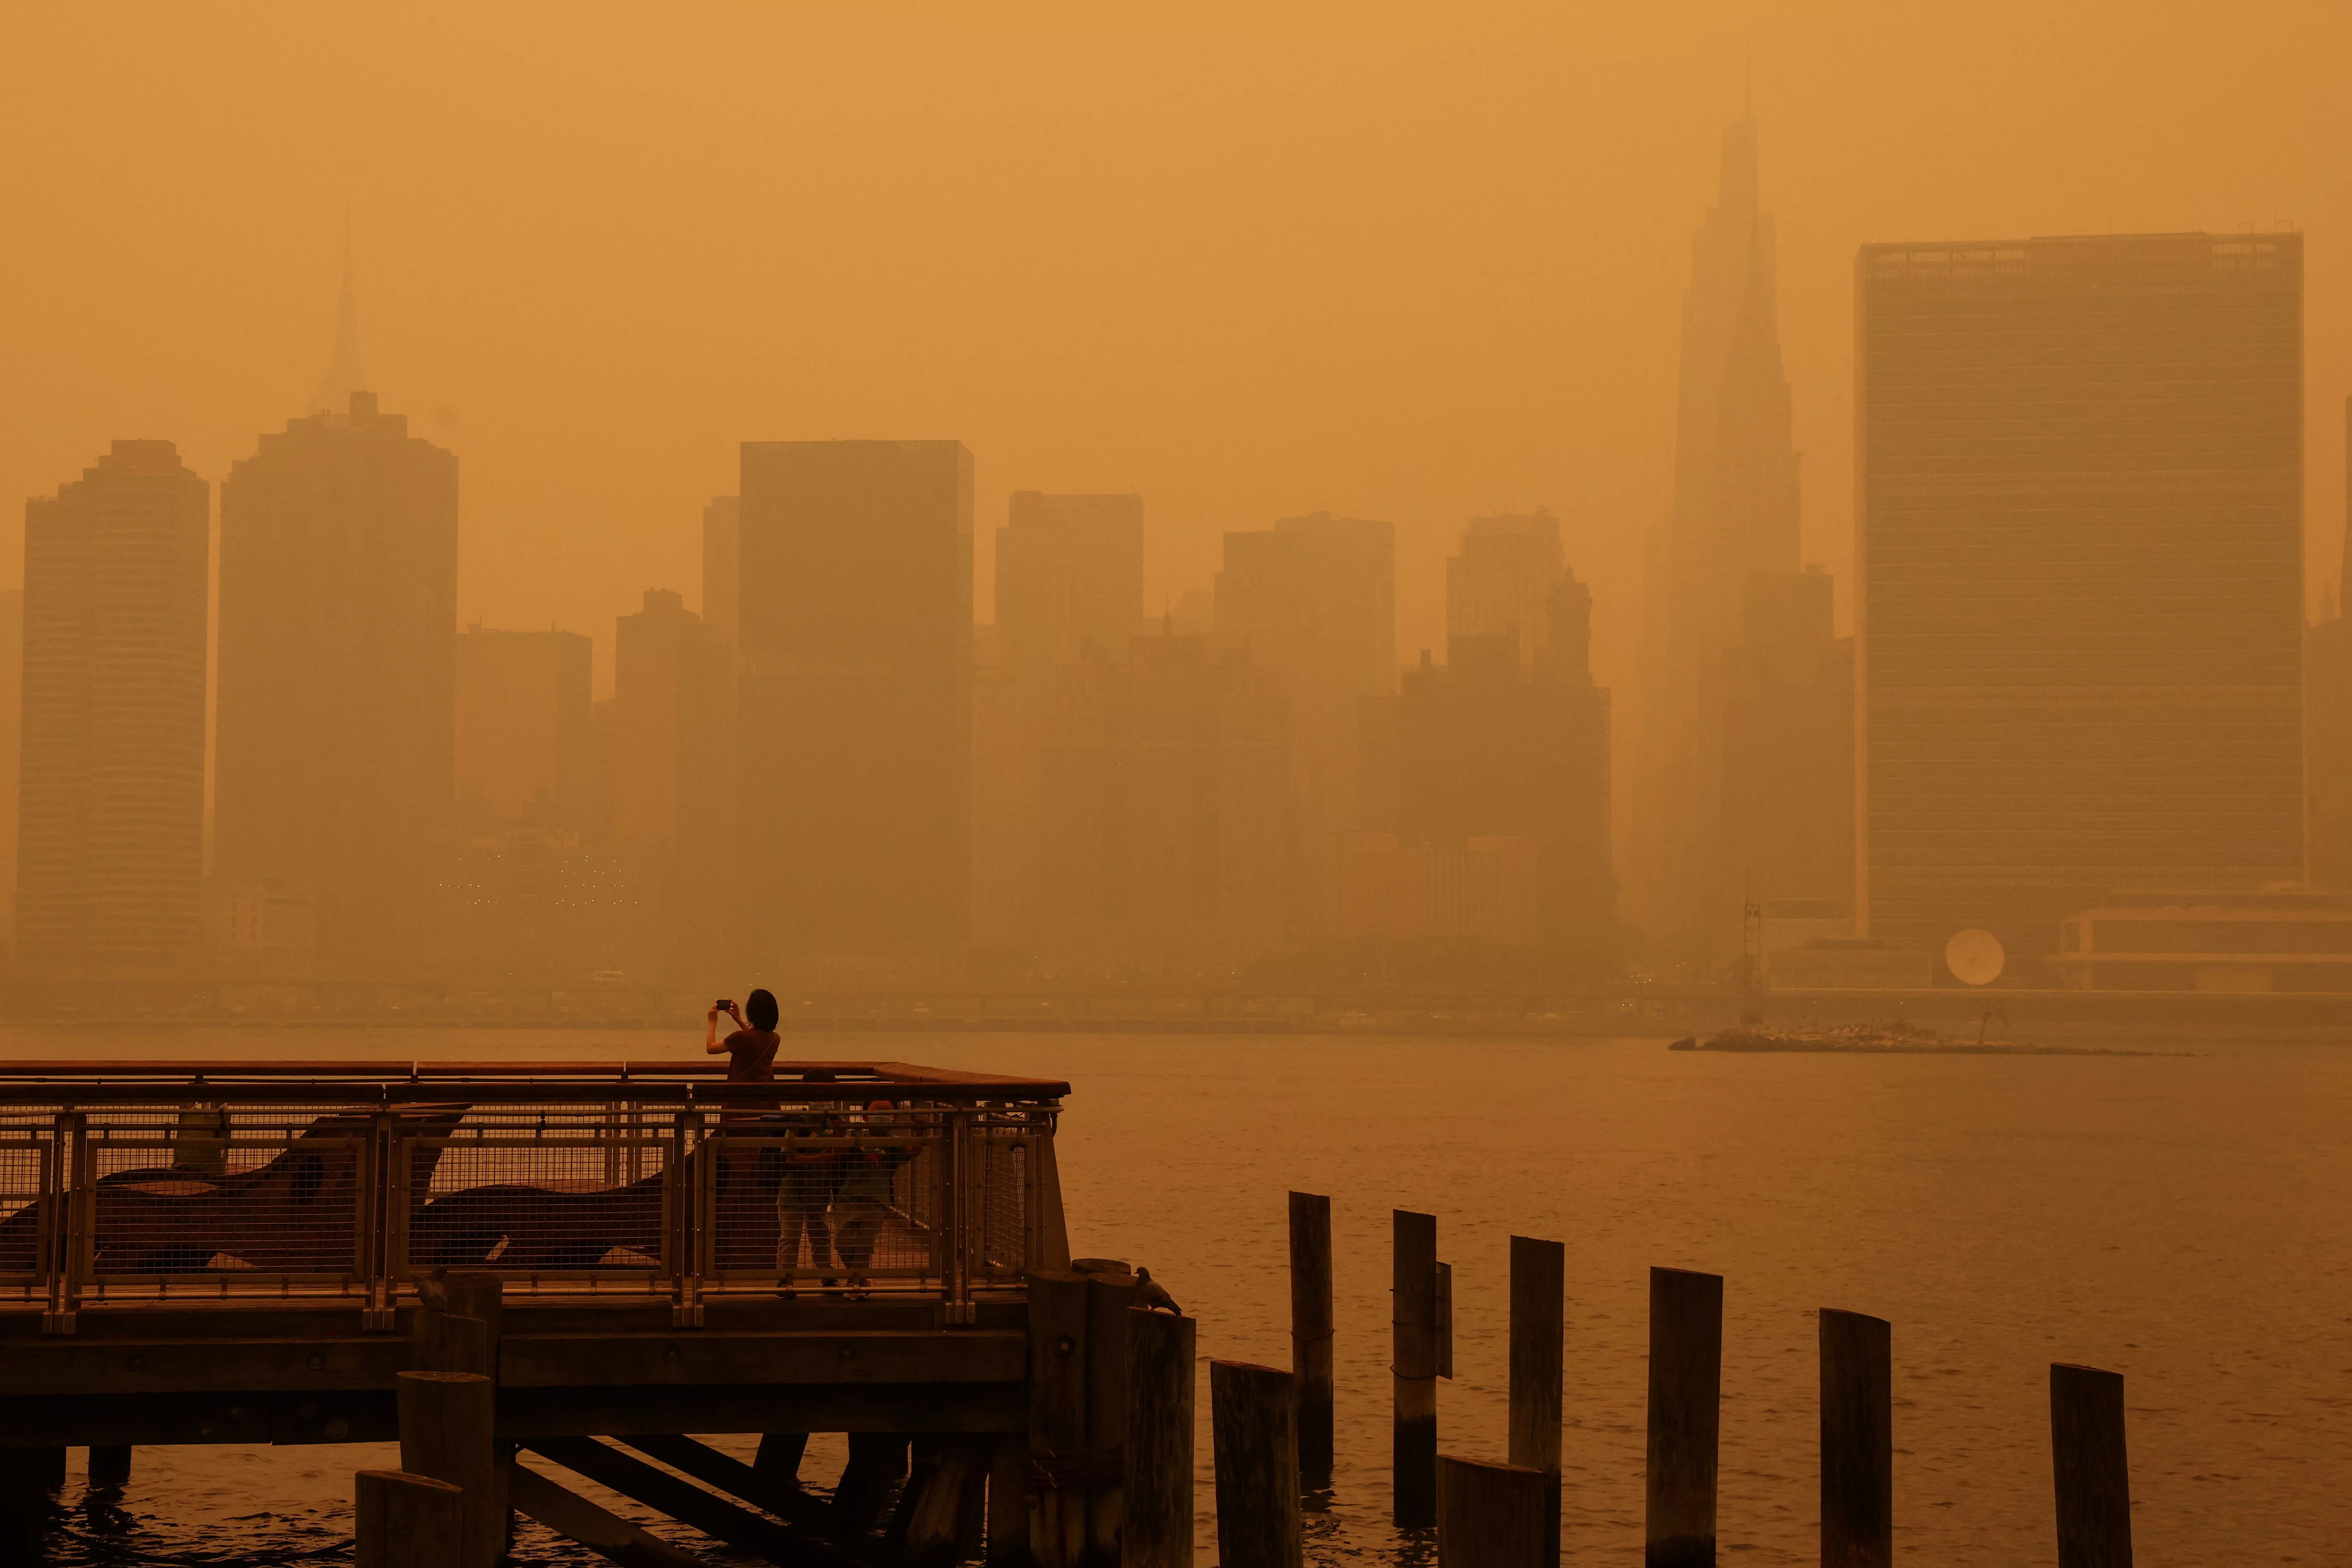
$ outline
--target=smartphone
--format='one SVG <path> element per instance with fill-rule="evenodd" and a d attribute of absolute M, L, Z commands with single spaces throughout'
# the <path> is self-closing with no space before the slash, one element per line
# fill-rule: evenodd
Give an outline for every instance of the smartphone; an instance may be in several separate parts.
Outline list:
<path fill-rule="evenodd" d="M 722 999 L 716 1000 L 714 1006 L 719 1013 L 729 1013 L 735 1005 L 731 999 Z"/>

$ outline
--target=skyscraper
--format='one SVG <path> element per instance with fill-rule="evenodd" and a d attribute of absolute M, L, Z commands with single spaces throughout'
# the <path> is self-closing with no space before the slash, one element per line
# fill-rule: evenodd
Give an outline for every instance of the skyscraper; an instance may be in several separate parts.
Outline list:
<path fill-rule="evenodd" d="M 1500 629 L 1457 632 L 1450 620 L 1446 663 L 1405 671 L 1396 702 L 1397 834 L 1404 847 L 1459 853 L 1472 841 L 1505 837 L 1534 841 L 1536 930 L 1553 942 L 1589 936 L 1613 914 L 1615 889 L 1610 863 L 1610 693 L 1593 684 L 1589 665 L 1591 592 L 1538 551 L 1530 565 L 1539 573 L 1541 631 L 1532 632 L 1526 609 L 1498 623 L 1485 604 L 1473 605 L 1469 626 Z M 1541 647 L 1531 666 L 1522 662 L 1521 648 L 1529 641 Z M 1487 534 L 1465 532 L 1465 555 Z"/>
<path fill-rule="evenodd" d="M 1053 830 L 1042 813 L 1040 763 L 1059 688 L 1077 678 L 1087 661 L 1126 662 L 1142 617 L 1144 510 L 1140 495 L 1062 495 L 1023 490 L 1010 497 L 1007 525 L 996 531 L 995 610 L 985 659 L 975 666 L 973 818 L 973 921 L 976 940 L 993 946 L 1041 934 L 1036 881 L 1045 837 Z"/>
<path fill-rule="evenodd" d="M 1128 970 L 1246 962 L 1277 949 L 1291 924 L 1292 805 L 1283 700 L 1243 651 L 1170 632 L 1136 637 L 1122 660 L 1089 651 L 1057 683 L 1037 769 L 1044 832 L 1038 839 L 1034 931 L 1060 960 L 1105 963 Z"/>
<path fill-rule="evenodd" d="M 845 955 L 941 951 L 964 940 L 969 918 L 972 458 L 957 441 L 745 442 L 741 454 L 740 831 L 743 930 L 761 961 L 821 950 Z"/>
<path fill-rule="evenodd" d="M 1792 445 L 1790 398 L 1779 347 L 1774 224 L 1759 203 L 1757 127 L 1751 113 L 1724 131 L 1718 197 L 1696 239 L 1684 306 L 1674 489 L 1670 513 L 1647 539 L 1636 790 L 1629 829 L 1631 913 L 1655 932 L 1718 949 L 1738 936 L 1738 886 L 1725 875 L 1719 837 L 1726 650 L 1739 640 L 1743 595 L 1750 573 L 1794 573 L 1801 565 L 1798 458 Z"/>
<path fill-rule="evenodd" d="M 373 393 L 352 392 L 346 410 L 295 419 L 234 466 L 222 491 L 215 870 L 226 888 L 274 882 L 315 903 L 319 971 L 331 975 L 384 978 L 415 973 L 432 848 L 450 813 L 454 763 L 457 462 L 454 455 L 408 432 L 405 416 L 380 413 Z"/>
<path fill-rule="evenodd" d="M 202 960 L 205 725 L 210 487 L 183 464 L 168 440 L 120 440 L 82 478 L 26 504 L 16 960 L 19 973 L 44 975 L 142 973 L 192 968 Z"/>
<path fill-rule="evenodd" d="M 0 926 L 14 943 L 22 720 L 23 658 L 23 589 L 0 589 L 0 847 L 5 847 L 5 860 L 0 860 L 0 889 L 5 889 L 8 903 L 5 923 Z"/>
<path fill-rule="evenodd" d="M 1320 885 L 1329 835 L 1365 828 L 1370 804 L 1364 787 L 1362 714 L 1368 700 L 1394 694 L 1397 681 L 1394 612 L 1394 531 L 1388 522 L 1335 517 L 1328 511 L 1279 521 L 1272 530 L 1227 533 L 1213 591 L 1216 636 L 1229 646 L 1241 647 L 1283 699 L 1286 708 L 1301 857 L 1301 910 L 1321 909 Z"/>
<path fill-rule="evenodd" d="M 2012 955 L 2007 980 L 2047 984 L 2034 958 L 2056 948 L 2059 918 L 2121 888 L 2241 889 L 2302 877 L 2302 247 L 2299 236 L 2181 234 L 1864 247 L 1859 255 L 1857 607 L 1863 707 L 1861 915 L 1873 937 L 1936 952 L 1960 928 L 1990 929 Z"/>
<path fill-rule="evenodd" d="M 718 496 L 709 500 L 703 511 L 701 623 L 721 646 L 731 649 L 737 647 L 740 595 L 740 499 L 735 496 Z"/>
<path fill-rule="evenodd" d="M 530 821 L 538 826 L 580 826 L 590 817 L 592 645 L 589 637 L 570 632 L 491 630 L 476 625 L 457 637 L 455 785 L 457 805 L 476 827 Z"/>
<path fill-rule="evenodd" d="M 1567 567 L 1558 519 L 1545 510 L 1527 515 L 1501 515 L 1472 519 L 1464 530 L 1456 553 L 1446 560 L 1446 626 L 1448 637 L 1510 636 L 1516 640 L 1521 670 L 1532 670 L 1547 645 L 1549 623 L 1545 601 Z"/>
<path fill-rule="evenodd" d="M 629 940 L 633 966 L 678 975 L 725 938 L 714 924 L 726 906 L 712 891 L 732 884 L 731 827 L 736 752 L 732 653 L 705 620 L 688 611 L 675 591 L 646 590 L 639 612 L 616 618 L 612 836 L 638 917 Z"/>
<path fill-rule="evenodd" d="M 1140 627 L 1143 590 L 1144 508 L 1139 495 L 1058 495 L 1024 490 L 1010 497 L 1007 526 L 997 531 L 996 615 L 1008 664 L 1041 673 L 1071 662 L 1089 645 L 1110 658 L 1123 659 Z"/>
<path fill-rule="evenodd" d="M 1724 718 L 1721 850 L 1724 871 L 1745 899 L 1756 901 L 1767 921 L 1805 919 L 1819 931 L 1846 931 L 1853 909 L 1854 835 L 1853 641 L 1833 637 L 1833 581 L 1825 571 L 1751 574 L 1747 587 L 1743 640 L 1725 655 L 1730 665 Z"/>

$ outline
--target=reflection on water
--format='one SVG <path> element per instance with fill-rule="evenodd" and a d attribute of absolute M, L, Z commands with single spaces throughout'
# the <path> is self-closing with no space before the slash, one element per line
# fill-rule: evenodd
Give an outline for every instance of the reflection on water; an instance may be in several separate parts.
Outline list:
<path fill-rule="evenodd" d="M 1750 1564 L 1815 1562 L 1815 1307 L 1869 1310 L 1894 1321 L 1898 1550 L 1908 1562 L 2051 1563 L 2046 1366 L 2066 1359 L 2127 1373 L 2137 1543 L 2151 1563 L 2333 1562 L 2351 1516 L 2339 1482 L 2352 1458 L 2352 1287 L 2340 1217 L 2352 1191 L 2352 1053 L 2319 1045 L 2222 1048 L 2192 1058 L 1746 1057 L 1664 1052 L 1660 1042 L 865 1035 L 790 1041 L 807 1057 L 879 1057 L 1067 1077 L 1074 1085 L 1061 1152 L 1076 1251 L 1146 1262 L 1199 1319 L 1202 1354 L 1284 1363 L 1288 1352 L 1284 1192 L 1294 1185 L 1334 1197 L 1339 1458 L 1332 1489 L 1309 1500 L 1309 1559 L 1321 1563 L 1433 1563 L 1433 1544 L 1387 1527 L 1389 1209 L 1433 1212 L 1456 1284 L 1456 1378 L 1441 1387 L 1442 1447 L 1482 1458 L 1503 1456 L 1507 1239 L 1513 1231 L 1567 1242 L 1568 1324 L 1564 1528 L 1570 1551 L 1615 1558 L 1640 1542 L 1647 1266 L 1700 1267 L 1727 1274 L 1722 1542 Z M 347 1555 L 349 1472 L 390 1462 L 385 1448 L 144 1449 L 121 1504 L 83 1506 L 77 1475 L 56 1560 L 86 1563 L 307 1563 Z M 643 1034 L 263 1031 L 166 1034 L 9 1031 L 5 1055 L 646 1058 L 659 1048 Z M 520 1542 L 525 1562 L 589 1561 L 534 1529 Z M 1215 1561 L 1205 1428 L 1200 1441 L 1202 1563 Z M 838 1439 L 813 1444 L 808 1474 L 830 1479 L 844 1458 Z"/>

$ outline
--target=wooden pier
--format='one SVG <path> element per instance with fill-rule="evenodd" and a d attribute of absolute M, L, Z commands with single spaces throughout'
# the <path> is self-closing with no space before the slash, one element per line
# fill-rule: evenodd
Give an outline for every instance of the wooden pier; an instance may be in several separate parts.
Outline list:
<path fill-rule="evenodd" d="M 0 1472 L 44 1478 L 71 1447 L 106 1454 L 161 1444 L 402 1441 L 406 1469 L 471 1465 L 466 1402 L 479 1398 L 482 1476 L 437 1475 L 467 1489 L 469 1541 L 485 1487 L 521 1511 L 622 1562 L 678 1562 L 683 1555 L 571 1491 L 561 1478 L 581 1475 L 718 1539 L 777 1562 L 955 1562 L 983 1537 L 990 1563 L 1113 1562 L 1127 1385 L 1122 1337 L 1070 1267 L 1053 1137 L 1067 1084 L 874 1062 L 779 1063 L 776 1083 L 727 1084 L 722 1062 L 0 1062 Z M 801 1446 L 818 1432 L 849 1433 L 852 1462 L 829 1502 L 799 1488 Z M 444 1529 L 437 1500 L 393 1479 L 366 1482 L 370 1516 Z M 757 1463 L 746 1465 L 685 1435 L 762 1434 Z M 25 1504 L 22 1484 L 0 1489 L 0 1511 Z M 1089 1322 L 1103 1375 L 1088 1380 Z"/>

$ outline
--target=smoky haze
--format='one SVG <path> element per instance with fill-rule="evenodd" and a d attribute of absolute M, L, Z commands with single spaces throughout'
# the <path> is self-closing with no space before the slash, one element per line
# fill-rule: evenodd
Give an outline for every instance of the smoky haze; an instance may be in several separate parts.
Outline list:
<path fill-rule="evenodd" d="M 2174 233 L 2298 235 L 2302 611 L 2331 616 L 2344 530 L 2345 395 L 2352 375 L 2341 76 L 2352 20 L 2339 5 L 1999 5 L 1288 8 L 698 6 L 684 16 L 602 6 L 14 10 L 0 25 L 5 348 L 0 481 L 47 498 L 125 439 L 166 441 L 211 493 L 218 594 L 210 790 L 257 766 L 294 788 L 309 759 L 238 753 L 236 468 L 306 415 L 352 421 L 354 390 L 457 464 L 454 626 L 584 637 L 604 741 L 547 711 L 465 707 L 466 671 L 508 670 L 496 701 L 577 705 L 577 648 L 449 655 L 460 697 L 402 717 L 467 747 L 542 731 L 554 816 L 625 935 L 530 938 L 558 969 L 674 976 L 748 891 L 833 886 L 854 921 L 803 905 L 753 942 L 1029 948 L 1083 908 L 1232 966 L 1454 919 L 1391 917 L 1425 878 L 1534 879 L 1511 928 L 1697 981 L 1728 973 L 1742 897 L 1802 900 L 1773 916 L 1852 932 L 1853 801 L 1821 808 L 1853 676 L 1855 604 L 1857 253 L 1866 245 Z M 1655 553 L 1686 489 L 1693 307 L 1735 242 L 1762 256 L 1761 359 L 1738 373 L 1780 402 L 1770 547 L 1692 587 Z M 1171 640 L 1079 678 L 1024 667 L 1001 607 L 999 539 L 1024 496 L 1141 498 L 1140 630 Z M 804 536 L 753 452 L 861 441 L 961 446 L 962 494 L 896 510 L 858 552 Z M 1549 517 L 1576 593 L 1554 603 L 1554 567 L 1519 605 L 1514 670 L 1448 615 L 1472 521 Z M 1241 626 L 1254 582 L 1235 536 L 1327 540 L 1296 582 L 1337 582 L 1338 539 L 1358 524 L 1385 531 L 1393 580 L 1281 632 Z M 512 832 L 532 799 L 509 761 L 451 820 L 361 829 L 349 855 L 384 868 Z M 1796 732 L 1811 758 L 1769 762 L 1791 811 L 1718 829 L 1727 742 Z M 1766 646 L 1747 576 L 1813 568 L 1827 625 L 1726 674 L 1725 649 Z M 243 817 L 253 795 L 214 802 L 211 874 L 262 879 Z M 740 608 L 713 598 L 709 509 L 740 495 Z M 674 703 L 650 717 L 614 656 L 630 636 L 660 653 Z M 383 636 L 435 636 L 446 585 L 419 577 Z M 1430 735 L 1454 737 L 1487 794 L 1408 765 Z M 936 591 L 970 588 L 972 646 L 907 651 L 947 626 Z M 1709 835 L 1818 845 L 1766 877 Z M 1193 795 L 1145 799 L 1181 733 Z M 2303 858 L 2273 844 L 2221 879 L 2253 885 Z M 856 768 L 815 769 L 789 726 L 805 721 Z M 2114 885 L 2203 875 L 2151 862 L 2112 865 Z M 337 892 L 310 889 L 319 952 L 332 949 Z M 1752 157 L 1753 192 L 1729 191 L 1727 127 Z M 1080 867 L 1055 847 L 1082 822 L 1108 847 Z M 657 745 L 675 765 L 652 781 L 611 757 Z M 399 926 L 397 943 L 431 948 L 430 912 Z M 331 880 L 331 861 L 285 861 L 284 879 Z M 1363 634 L 1381 645 L 1343 670 L 1332 648 Z M 630 850 L 646 790 L 669 803 Z M 289 574 L 281 595 L 356 592 Z M 1252 844 L 1296 871 L 1271 889 Z M 1265 980 L 1311 989 L 1311 964 Z"/>

